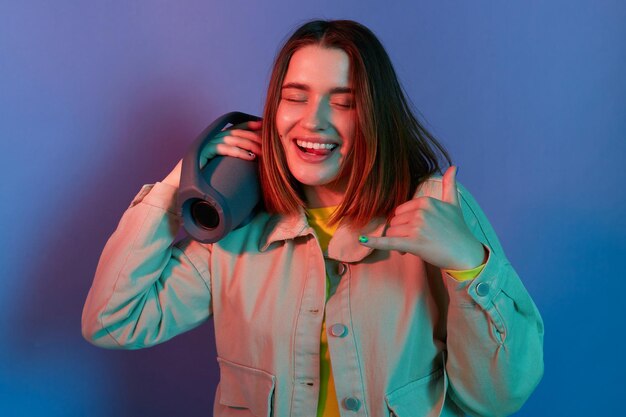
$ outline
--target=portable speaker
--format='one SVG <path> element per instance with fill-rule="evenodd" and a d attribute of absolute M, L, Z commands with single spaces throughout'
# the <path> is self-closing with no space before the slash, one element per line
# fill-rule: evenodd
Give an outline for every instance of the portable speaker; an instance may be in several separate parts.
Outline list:
<path fill-rule="evenodd" d="M 234 125 L 253 120 L 262 120 L 259 117 L 239 112 L 230 112 L 218 118 L 205 129 L 193 143 L 183 159 L 178 194 L 178 209 L 185 229 L 192 238 L 203 243 L 213 243 L 220 240 L 231 231 L 248 223 L 252 218 L 260 199 L 260 188 L 258 176 L 258 164 L 256 160 L 246 160 L 235 157 L 217 155 L 201 170 L 199 166 L 200 150 L 228 124 Z"/>

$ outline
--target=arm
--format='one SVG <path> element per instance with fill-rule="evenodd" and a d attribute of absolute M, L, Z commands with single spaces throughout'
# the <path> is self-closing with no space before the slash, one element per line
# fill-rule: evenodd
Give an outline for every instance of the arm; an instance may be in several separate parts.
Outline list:
<path fill-rule="evenodd" d="M 99 347 L 136 349 L 157 344 L 198 325 L 207 319 L 211 313 L 210 277 L 208 271 L 209 246 L 187 239 L 172 245 L 181 223 L 175 212 L 176 187 L 162 182 L 144 186 L 123 215 L 116 230 L 109 239 L 101 255 L 92 285 L 83 310 L 82 321 L 82 333 L 87 340 Z"/>
<path fill-rule="evenodd" d="M 543 373 L 543 323 L 536 307 L 516 273 L 506 258 L 495 234 L 484 214 L 469 192 L 456 183 L 456 167 L 449 167 L 441 180 L 434 178 L 421 184 L 413 198 L 397 207 L 384 237 L 364 238 L 360 244 L 379 249 L 404 251 L 418 256 L 425 262 L 444 270 L 442 274 L 449 297 L 447 316 L 447 357 L 446 369 L 449 379 L 450 395 L 468 414 L 484 416 L 504 416 L 518 410 L 538 383 Z M 471 280 L 459 281 L 448 274 L 445 270 L 462 270 L 475 267 L 485 262 L 481 272 Z"/>
<path fill-rule="evenodd" d="M 180 182 L 182 159 L 162 182 L 144 186 L 124 214 L 116 230 L 110 238 L 103 251 L 83 310 L 82 329 L 84 337 L 92 343 L 102 347 L 134 349 L 153 345 L 167 340 L 200 324 L 212 314 L 210 276 L 208 270 L 211 246 L 186 239 L 172 246 L 180 225 L 180 220 L 176 212 L 176 195 Z M 226 155 L 251 160 L 261 153 L 260 143 L 261 121 L 249 121 L 224 130 L 209 141 L 202 150 L 199 158 L 201 170 L 215 155 Z"/>
<path fill-rule="evenodd" d="M 512 413 L 521 407 L 537 385 L 543 374 L 543 322 L 536 307 L 513 268 L 505 256 L 496 235 L 481 209 L 468 191 L 459 185 L 461 207 L 465 220 L 473 234 L 489 251 L 487 261 L 480 274 L 470 281 L 459 282 L 445 272 L 443 276 L 450 298 L 447 322 L 447 342 L 448 358 L 446 368 L 449 377 L 451 396 L 463 410 L 472 415 L 491 416 L 504 416 Z"/>

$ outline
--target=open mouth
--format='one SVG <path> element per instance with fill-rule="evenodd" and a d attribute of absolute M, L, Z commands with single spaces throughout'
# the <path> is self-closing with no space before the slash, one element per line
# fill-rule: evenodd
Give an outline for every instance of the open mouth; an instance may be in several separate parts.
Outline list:
<path fill-rule="evenodd" d="M 330 155 L 334 150 L 338 148 L 338 144 L 332 143 L 328 143 L 312 142 L 296 139 L 294 141 L 299 150 L 303 153 L 311 155 L 324 156 Z"/>

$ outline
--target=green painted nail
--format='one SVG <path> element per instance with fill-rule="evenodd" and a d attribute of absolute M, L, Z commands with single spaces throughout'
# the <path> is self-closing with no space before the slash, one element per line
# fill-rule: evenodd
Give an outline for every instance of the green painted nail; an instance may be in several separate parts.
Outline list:
<path fill-rule="evenodd" d="M 359 237 L 359 242 L 363 243 L 367 243 L 369 239 L 368 238 L 368 237 L 362 235 L 360 236 Z"/>

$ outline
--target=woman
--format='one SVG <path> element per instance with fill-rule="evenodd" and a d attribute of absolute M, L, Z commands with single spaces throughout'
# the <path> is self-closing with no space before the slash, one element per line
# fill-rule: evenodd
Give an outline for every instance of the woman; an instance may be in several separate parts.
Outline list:
<path fill-rule="evenodd" d="M 487 219 L 468 191 L 456 182 L 456 167 L 449 167 L 441 178 L 438 154 L 449 160 L 446 152 L 412 115 L 383 46 L 368 29 L 352 21 L 312 21 L 300 27 L 284 45 L 275 62 L 266 100 L 263 122 L 252 122 L 226 130 L 203 149 L 202 165 L 217 154 L 259 160 L 265 210 L 244 226 L 213 245 L 186 239 L 172 246 L 180 224 L 175 210 L 181 163 L 161 182 L 144 186 L 131 204 L 104 249 L 83 313 L 83 334 L 91 343 L 108 348 L 140 348 L 160 343 L 213 317 L 221 377 L 214 404 L 215 416 L 332 416 L 345 415 L 390 416 L 455 416 L 460 415 L 503 416 L 520 408 L 542 376 L 543 323 L 538 311 L 506 257 Z"/>

